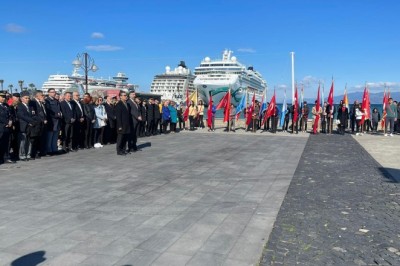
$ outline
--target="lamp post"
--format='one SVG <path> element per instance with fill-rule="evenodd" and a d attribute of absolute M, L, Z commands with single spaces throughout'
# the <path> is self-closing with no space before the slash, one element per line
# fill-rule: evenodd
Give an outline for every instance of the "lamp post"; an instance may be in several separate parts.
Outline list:
<path fill-rule="evenodd" d="M 3 85 L 4 81 L 5 80 L 1 79 L 0 80 L 1 91 L 3 91 Z"/>
<path fill-rule="evenodd" d="M 18 82 L 20 89 L 21 93 L 23 89 L 23 85 L 24 81 L 23 80 L 19 80 Z"/>
<path fill-rule="evenodd" d="M 81 68 L 84 70 L 85 76 L 85 92 L 88 93 L 88 72 L 91 71 L 96 72 L 98 69 L 99 68 L 95 65 L 93 57 L 92 59 L 89 54 L 85 52 L 86 53 L 80 54 L 78 54 L 77 57 L 72 63 L 76 68 Z M 82 62 L 83 59 L 83 64 Z"/>

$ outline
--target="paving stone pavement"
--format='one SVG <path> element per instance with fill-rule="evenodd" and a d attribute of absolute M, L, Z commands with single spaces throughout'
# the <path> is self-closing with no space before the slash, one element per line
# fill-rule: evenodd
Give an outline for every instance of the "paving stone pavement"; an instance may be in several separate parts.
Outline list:
<path fill-rule="evenodd" d="M 310 137 L 295 173 L 265 248 L 260 265 L 400 265 L 400 232 L 399 228 L 400 214 L 400 184 L 382 168 L 380 164 L 374 160 L 372 156 L 349 135 L 318 135 Z"/>
<path fill-rule="evenodd" d="M 39 265 L 214 265 L 254 265 L 259 261 L 263 246 L 271 229 L 308 138 L 306 134 L 299 136 L 251 134 L 247 136 L 231 133 L 208 133 L 203 131 L 185 132 L 140 139 L 141 151 L 125 157 L 116 156 L 114 145 L 95 150 L 83 150 L 76 153 L 16 164 L 0 166 L 0 265 L 9 265 L 14 261 L 27 259 Z"/>
<path fill-rule="evenodd" d="M 398 156 L 399 152 L 400 142 L 400 135 L 394 135 L 393 137 L 387 136 L 386 137 L 381 133 L 379 134 L 365 134 L 362 136 L 353 136 L 355 140 L 357 140 L 359 144 L 363 146 L 363 147 L 384 169 L 387 172 L 398 182 L 400 182 L 400 164 Z"/>

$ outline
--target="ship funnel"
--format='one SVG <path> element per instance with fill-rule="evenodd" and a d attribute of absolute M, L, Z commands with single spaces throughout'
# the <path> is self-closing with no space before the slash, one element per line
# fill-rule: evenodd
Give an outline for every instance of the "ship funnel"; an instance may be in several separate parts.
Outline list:
<path fill-rule="evenodd" d="M 180 64 L 177 66 L 180 66 L 184 68 L 187 68 L 185 64 L 185 61 L 180 61 Z"/>

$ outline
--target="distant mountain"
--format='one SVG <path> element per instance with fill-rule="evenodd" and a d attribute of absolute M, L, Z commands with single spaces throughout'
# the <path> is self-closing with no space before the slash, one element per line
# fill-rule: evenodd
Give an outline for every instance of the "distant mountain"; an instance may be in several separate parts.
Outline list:
<path fill-rule="evenodd" d="M 371 104 L 381 104 L 383 100 L 383 92 L 378 92 L 380 93 L 370 93 L 370 98 Z M 348 93 L 348 97 L 349 101 L 350 104 L 357 100 L 362 103 L 363 92 L 351 92 L 353 93 Z M 391 97 L 395 100 L 400 101 L 400 92 L 391 92 Z M 334 102 L 339 104 L 340 100 L 342 100 L 344 95 L 343 94 L 338 96 L 334 96 Z M 315 102 L 315 98 L 307 98 L 306 101 L 310 103 L 314 103 Z M 327 99 L 327 95 L 325 95 L 325 102 Z"/>

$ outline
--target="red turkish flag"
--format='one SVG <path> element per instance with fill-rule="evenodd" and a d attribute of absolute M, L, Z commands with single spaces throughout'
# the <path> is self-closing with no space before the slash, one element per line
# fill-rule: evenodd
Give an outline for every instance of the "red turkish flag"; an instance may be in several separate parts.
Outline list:
<path fill-rule="evenodd" d="M 262 122 L 262 126 L 263 126 L 269 116 L 270 117 L 275 115 L 276 107 L 276 99 L 275 92 L 274 90 L 274 94 L 271 99 L 270 104 L 269 104 L 265 114 L 264 118 Z"/>
<path fill-rule="evenodd" d="M 317 102 L 315 106 L 317 114 L 315 118 L 314 124 L 313 127 L 313 133 L 316 134 L 317 132 L 318 125 L 320 116 L 319 112 L 318 114 L 320 107 L 320 86 L 318 87 L 317 98 Z"/>
<path fill-rule="evenodd" d="M 294 101 L 293 106 L 294 108 L 293 123 L 296 123 L 298 119 L 298 107 L 299 109 L 298 102 L 298 96 L 297 85 L 295 88 Z"/>
<path fill-rule="evenodd" d="M 246 116 L 247 114 L 246 121 L 246 125 L 249 125 L 252 120 L 252 116 L 255 105 L 255 92 L 254 92 L 252 100 L 252 104 L 248 110 L 247 111 Z"/>

